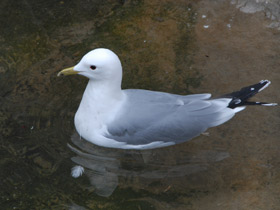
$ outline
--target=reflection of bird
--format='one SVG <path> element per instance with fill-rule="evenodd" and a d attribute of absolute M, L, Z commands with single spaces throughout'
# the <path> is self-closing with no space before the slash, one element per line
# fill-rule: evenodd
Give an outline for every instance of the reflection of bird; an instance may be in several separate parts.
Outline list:
<path fill-rule="evenodd" d="M 77 178 L 84 174 L 89 178 L 90 184 L 87 189 L 93 190 L 97 195 L 109 197 L 119 185 L 121 189 L 130 185 L 139 189 L 143 189 L 143 185 L 148 187 L 152 183 L 165 181 L 161 179 L 175 178 L 184 180 L 186 176 L 193 176 L 197 177 L 197 173 L 207 170 L 210 165 L 230 157 L 230 154 L 226 151 L 219 149 L 204 150 L 192 148 L 184 149 L 184 153 L 180 153 L 180 160 L 178 160 L 178 154 L 174 156 L 170 155 L 170 150 L 123 150 L 100 147 L 83 140 L 76 133 L 70 137 L 72 144 L 68 144 L 68 146 L 75 155 L 70 159 L 77 165 L 72 168 L 71 173 L 74 178 Z"/>
<path fill-rule="evenodd" d="M 257 105 L 272 106 L 277 104 L 272 103 L 254 102 L 246 101 L 251 97 L 265 88 L 271 83 L 267 80 L 263 80 L 256 84 L 243 88 L 239 91 L 231 93 L 215 99 L 210 99 L 211 94 L 194 94 L 185 96 L 153 91 L 135 89 L 121 90 L 122 72 L 122 67 L 118 56 L 109 50 L 101 48 L 88 52 L 76 66 L 62 70 L 58 75 L 63 75 L 78 74 L 90 78 L 78 110 L 75 116 L 75 126 L 79 134 L 88 141 L 101 146 L 128 149 L 147 149 L 161 147 L 171 145 L 189 140 L 205 131 L 207 128 L 219 125 L 227 121 L 233 117 L 235 113 L 244 109 L 246 105 Z"/>

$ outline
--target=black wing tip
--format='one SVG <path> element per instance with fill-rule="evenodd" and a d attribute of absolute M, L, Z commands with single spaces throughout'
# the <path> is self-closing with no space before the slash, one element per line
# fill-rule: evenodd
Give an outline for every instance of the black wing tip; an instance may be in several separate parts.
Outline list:
<path fill-rule="evenodd" d="M 266 88 L 271 84 L 271 81 L 267 80 L 262 80 L 257 84 L 261 84 L 262 85 L 261 88 L 257 91 L 260 92 Z"/>
<path fill-rule="evenodd" d="M 229 104 L 228 107 L 231 108 L 235 108 L 240 106 L 253 105 L 271 106 L 275 106 L 279 104 L 275 103 L 259 102 L 252 102 L 247 100 L 249 99 L 266 88 L 271 84 L 271 81 L 267 80 L 261 80 L 260 82 L 253 85 L 248 86 L 243 88 L 239 91 L 234 92 L 226 95 L 233 99 L 232 100 Z"/>

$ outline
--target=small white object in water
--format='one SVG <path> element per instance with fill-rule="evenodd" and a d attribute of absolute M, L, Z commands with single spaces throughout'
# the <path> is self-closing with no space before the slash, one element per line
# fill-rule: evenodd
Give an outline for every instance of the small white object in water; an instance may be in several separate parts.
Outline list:
<path fill-rule="evenodd" d="M 206 18 L 207 16 L 206 15 L 202 15 L 202 18 Z"/>
<path fill-rule="evenodd" d="M 209 28 L 209 25 L 205 25 L 203 26 L 205 29 Z"/>
<path fill-rule="evenodd" d="M 202 135 L 206 136 L 210 136 L 210 132 L 203 132 Z"/>
<path fill-rule="evenodd" d="M 230 28 L 231 28 L 231 24 L 227 24 L 227 27 Z"/>
<path fill-rule="evenodd" d="M 84 172 L 84 168 L 82 166 L 76 165 L 78 166 L 74 166 L 71 171 L 71 173 L 72 177 L 76 178 L 80 177 L 83 173 Z"/>

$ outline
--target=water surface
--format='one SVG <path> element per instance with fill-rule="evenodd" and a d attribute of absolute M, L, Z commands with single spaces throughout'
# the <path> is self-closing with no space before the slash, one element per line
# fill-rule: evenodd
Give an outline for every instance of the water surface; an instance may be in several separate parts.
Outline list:
<path fill-rule="evenodd" d="M 123 88 L 141 88 L 183 94 L 209 92 L 216 96 L 235 90 L 263 79 L 269 79 L 273 84 L 255 99 L 279 103 L 280 76 L 279 71 L 280 50 L 279 15 L 279 5 L 278 1 L 231 0 L 172 1 L 168 0 L 139 1 L 103 1 L 99 0 L 83 1 L 37 1 L 29 0 L 9 1 L 5 0 L 0 3 L 0 23 L 1 27 L 0 40 L 0 105 L 0 189 L 1 208 L 6 209 L 163 209 L 216 209 L 264 209 L 278 209 L 280 205 L 279 190 L 280 176 L 279 137 L 280 115 L 278 107 L 249 107 L 229 122 L 219 127 L 210 129 L 204 134 L 188 142 L 170 147 L 143 151 L 109 149 L 96 146 L 80 139 L 73 126 L 73 118 L 80 101 L 87 79 L 77 76 L 61 78 L 56 77 L 57 72 L 63 68 L 75 65 L 86 52 L 98 47 L 110 48 L 120 56 L 124 70 Z M 76 179 L 71 176 L 71 168 L 81 164 L 85 169 L 85 173 Z"/>

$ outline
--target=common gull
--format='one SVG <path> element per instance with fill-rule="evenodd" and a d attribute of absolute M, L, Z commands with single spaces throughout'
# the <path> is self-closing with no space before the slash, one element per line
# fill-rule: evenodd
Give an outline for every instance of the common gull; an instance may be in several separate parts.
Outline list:
<path fill-rule="evenodd" d="M 58 75 L 69 75 L 76 74 L 86 76 L 89 80 L 74 120 L 76 129 L 80 136 L 86 140 L 100 146 L 115 148 L 130 149 L 149 149 L 167 146 L 187 141 L 205 132 L 208 128 L 220 125 L 231 119 L 236 113 L 245 109 L 246 105 L 255 105 L 272 106 L 276 105 L 275 103 L 255 102 L 248 101 L 248 99 L 265 88 L 271 83 L 267 80 L 263 80 L 256 84 L 243 88 L 239 91 L 224 95 L 218 98 L 211 98 L 211 93 L 202 94 L 180 95 L 162 92 L 136 89 L 121 89 L 122 75 L 122 65 L 117 55 L 109 49 L 99 48 L 87 53 L 76 66 L 65 69 L 59 72 Z"/>

